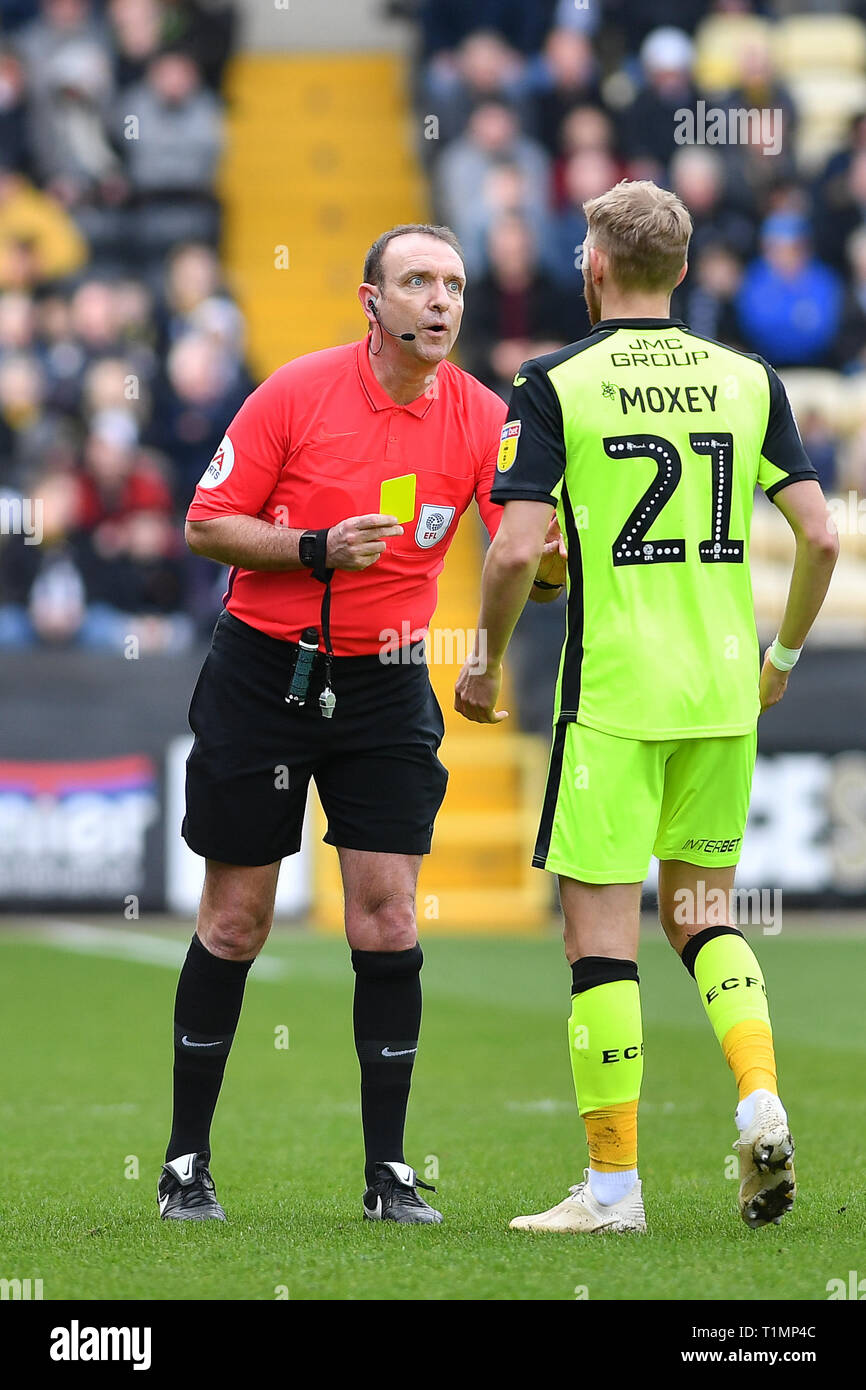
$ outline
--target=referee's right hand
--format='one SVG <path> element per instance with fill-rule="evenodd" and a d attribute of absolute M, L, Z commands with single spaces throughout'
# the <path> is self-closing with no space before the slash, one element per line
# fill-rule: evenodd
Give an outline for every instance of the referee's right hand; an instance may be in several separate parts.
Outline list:
<path fill-rule="evenodd" d="M 326 561 L 329 568 L 352 571 L 366 569 L 377 561 L 386 548 L 385 538 L 403 534 L 403 528 L 392 515 L 371 514 L 348 518 L 329 530 L 327 544 Z"/>

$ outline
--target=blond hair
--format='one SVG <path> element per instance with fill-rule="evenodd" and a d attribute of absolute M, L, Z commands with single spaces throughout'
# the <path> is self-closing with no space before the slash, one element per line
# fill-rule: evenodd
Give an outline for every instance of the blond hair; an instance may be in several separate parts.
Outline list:
<path fill-rule="evenodd" d="M 672 290 L 685 261 L 692 230 L 692 222 L 688 210 L 676 195 L 648 180 L 636 181 L 622 180 L 607 192 L 583 203 L 590 244 L 604 250 L 609 257 L 611 273 L 618 286 L 625 290 Z"/>

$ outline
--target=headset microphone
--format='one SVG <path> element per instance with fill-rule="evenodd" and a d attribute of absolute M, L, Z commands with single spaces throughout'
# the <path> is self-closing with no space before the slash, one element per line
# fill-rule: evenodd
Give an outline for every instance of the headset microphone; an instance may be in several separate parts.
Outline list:
<path fill-rule="evenodd" d="M 372 299 L 368 299 L 367 304 L 373 314 L 380 328 L 391 336 L 404 341 L 414 341 L 416 337 L 415 333 L 406 333 L 398 334 L 394 333 L 384 325 L 380 317 L 376 302 Z"/>

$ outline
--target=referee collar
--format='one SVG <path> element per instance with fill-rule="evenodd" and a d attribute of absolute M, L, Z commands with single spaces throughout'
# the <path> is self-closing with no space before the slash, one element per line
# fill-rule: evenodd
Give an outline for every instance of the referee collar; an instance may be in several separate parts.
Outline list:
<path fill-rule="evenodd" d="M 590 329 L 591 334 L 599 331 L 624 327 L 636 327 L 659 328 L 668 327 L 687 328 L 685 322 L 678 318 L 659 318 L 638 317 L 634 318 L 610 318 L 601 320 Z"/>
<path fill-rule="evenodd" d="M 423 417 L 431 407 L 435 398 L 434 393 L 425 391 L 413 401 L 403 404 L 394 401 L 384 390 L 376 378 L 369 360 L 369 340 L 369 335 L 359 342 L 356 358 L 361 385 L 372 409 L 376 411 L 388 409 L 407 411 L 419 418 Z M 436 382 L 441 391 L 441 383 L 437 373 Z"/>

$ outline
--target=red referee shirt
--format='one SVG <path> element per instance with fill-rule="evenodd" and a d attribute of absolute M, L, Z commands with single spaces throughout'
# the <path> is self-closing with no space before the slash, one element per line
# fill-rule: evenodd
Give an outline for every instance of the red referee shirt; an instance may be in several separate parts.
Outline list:
<path fill-rule="evenodd" d="M 429 392 L 401 407 L 388 396 L 373 375 L 366 340 L 313 353 L 284 364 L 245 400 L 200 482 L 186 516 L 191 522 L 244 513 L 290 528 L 317 529 L 333 525 L 350 516 L 378 513 L 381 481 L 411 473 L 417 476 L 414 520 L 403 523 L 403 536 L 389 538 L 380 560 L 362 572 L 335 571 L 332 582 L 331 635 L 335 655 L 359 655 L 380 652 L 389 632 L 400 634 L 399 645 L 425 634 L 437 602 L 437 580 L 459 519 L 474 496 L 491 537 L 498 526 L 502 508 L 489 501 L 506 407 L 499 397 L 456 366 L 442 361 Z M 322 585 L 306 570 L 269 572 L 232 568 L 224 601 L 231 614 L 275 638 L 296 641 L 306 626 L 320 627 Z"/>

